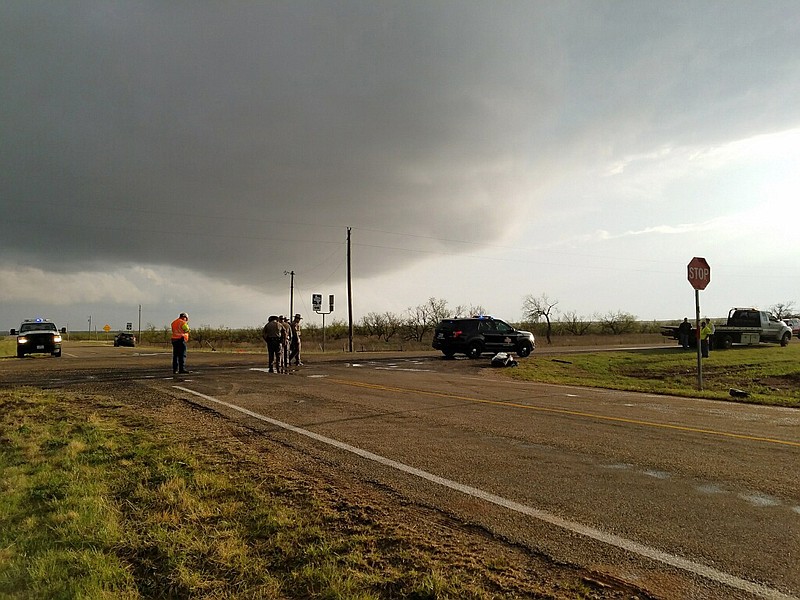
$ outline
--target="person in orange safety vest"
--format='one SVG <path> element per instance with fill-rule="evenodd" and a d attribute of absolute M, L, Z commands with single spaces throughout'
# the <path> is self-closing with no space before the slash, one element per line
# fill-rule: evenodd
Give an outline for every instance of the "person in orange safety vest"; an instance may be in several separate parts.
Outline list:
<path fill-rule="evenodd" d="M 171 325 L 172 335 L 173 356 L 172 360 L 173 374 L 181 374 L 188 373 L 185 367 L 185 363 L 187 351 L 187 343 L 189 339 L 188 314 L 182 311 L 178 318 L 173 321 Z"/>

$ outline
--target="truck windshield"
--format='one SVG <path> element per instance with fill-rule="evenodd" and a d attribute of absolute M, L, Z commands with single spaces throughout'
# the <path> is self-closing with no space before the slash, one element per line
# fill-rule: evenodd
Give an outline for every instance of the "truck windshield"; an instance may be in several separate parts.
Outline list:
<path fill-rule="evenodd" d="M 20 326 L 20 333 L 23 333 L 33 331 L 58 331 L 54 323 L 44 322 L 24 323 Z"/>

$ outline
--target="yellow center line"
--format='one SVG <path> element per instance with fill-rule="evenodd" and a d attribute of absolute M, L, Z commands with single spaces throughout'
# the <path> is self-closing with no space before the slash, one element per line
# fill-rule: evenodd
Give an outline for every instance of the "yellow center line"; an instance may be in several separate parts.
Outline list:
<path fill-rule="evenodd" d="M 503 401 L 499 401 L 475 398 L 453 394 L 409 388 L 400 388 L 349 380 L 330 378 L 329 381 L 339 384 L 370 389 L 408 394 L 414 394 L 465 401 L 469 402 L 524 409 L 528 410 L 566 415 L 643 426 L 719 436 L 745 440 L 763 442 L 794 447 L 800 447 L 800 442 L 740 434 L 721 431 L 619 417 L 616 417 L 566 409 L 553 408 Z"/>

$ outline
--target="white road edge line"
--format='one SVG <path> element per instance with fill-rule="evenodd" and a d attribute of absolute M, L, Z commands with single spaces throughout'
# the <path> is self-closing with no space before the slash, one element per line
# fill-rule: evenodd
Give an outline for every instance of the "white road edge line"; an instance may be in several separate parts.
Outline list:
<path fill-rule="evenodd" d="M 476 488 L 453 481 L 316 433 L 271 418 L 182 386 L 175 385 L 174 388 L 199 397 L 284 429 L 351 453 L 442 486 L 531 517 L 589 538 L 700 576 L 769 600 L 800 600 L 798 597 L 785 594 L 769 587 L 743 579 L 682 557 L 655 549 L 640 543 L 553 515 L 545 511 L 528 506 Z"/>

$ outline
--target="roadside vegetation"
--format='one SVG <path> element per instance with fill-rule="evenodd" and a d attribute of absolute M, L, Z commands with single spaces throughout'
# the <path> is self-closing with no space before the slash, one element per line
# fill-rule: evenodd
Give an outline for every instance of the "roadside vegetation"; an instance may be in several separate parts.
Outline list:
<path fill-rule="evenodd" d="M 786 347 L 771 345 L 733 347 L 727 350 L 715 350 L 702 362 L 703 390 L 697 390 L 697 359 L 695 350 L 684 350 L 680 347 L 624 351 L 569 353 L 533 356 L 533 360 L 520 361 L 520 367 L 506 371 L 511 377 L 522 380 L 692 397 L 697 397 L 800 408 L 800 342 L 794 341 Z"/>
<path fill-rule="evenodd" d="M 16 356 L 16 343 L 15 338 L 9 337 L 7 338 L 0 338 L 0 357 L 9 357 Z"/>
<path fill-rule="evenodd" d="M 659 334 L 663 325 L 679 325 L 682 315 L 667 321 L 641 321 L 635 315 L 621 310 L 584 315 L 572 310 L 560 310 L 558 300 L 549 298 L 545 292 L 539 296 L 527 295 L 521 305 L 523 320 L 511 325 L 534 333 L 538 344 L 584 346 L 654 342 L 663 339 Z M 451 308 L 445 300 L 432 297 L 423 303 L 406 309 L 403 313 L 369 312 L 353 325 L 353 350 L 358 352 L 403 351 L 429 349 L 435 327 L 442 319 L 493 314 L 482 305 L 458 305 Z M 249 351 L 263 348 L 262 323 L 246 328 L 213 327 L 206 324 L 193 324 L 189 349 L 213 351 Z M 325 352 L 350 351 L 350 328 L 345 320 L 332 318 L 324 329 L 308 314 L 303 322 L 304 352 Z M 142 331 L 134 331 L 140 345 L 169 348 L 171 332 L 167 324 L 157 327 L 149 322 Z M 65 334 L 64 340 L 112 344 L 116 331 L 75 331 Z M 791 316 L 796 309 L 793 301 L 773 305 L 768 309 L 779 318 Z M 0 356 L 13 356 L 14 345 L 0 339 Z M 725 319 L 712 316 L 717 323 Z"/>
<path fill-rule="evenodd" d="M 584 346 L 638 343 L 663 339 L 659 334 L 663 326 L 680 324 L 683 314 L 666 321 L 640 321 L 636 315 L 621 310 L 583 315 L 574 310 L 561 309 L 558 301 L 545 294 L 524 296 L 521 308 L 524 319 L 511 325 L 534 333 L 538 344 Z M 446 300 L 431 297 L 426 301 L 401 313 L 387 312 L 369 312 L 353 325 L 353 350 L 361 352 L 398 351 L 429 349 L 435 327 L 442 319 L 492 314 L 491 310 L 479 305 L 458 305 L 450 308 Z M 191 350 L 226 351 L 248 351 L 262 348 L 264 343 L 260 335 L 264 322 L 245 328 L 213 327 L 207 324 L 193 324 L 190 345 Z M 324 329 L 307 314 L 303 324 L 304 351 L 350 351 L 350 328 L 345 320 L 332 318 Z M 171 332 L 166 324 L 158 327 L 149 322 L 142 331 L 133 331 L 141 345 L 169 348 Z M 72 331 L 63 336 L 65 340 L 111 344 L 117 331 Z M 780 319 L 792 316 L 796 311 L 794 301 L 776 303 L 767 309 Z M 14 343 L 0 339 L 0 357 L 14 355 Z M 715 322 L 724 322 L 724 318 L 711 315 Z"/>
<path fill-rule="evenodd" d="M 679 322 L 638 321 L 634 315 L 619 311 L 585 317 L 570 311 L 556 317 L 555 306 L 545 295 L 543 299 L 526 299 L 523 309 L 526 319 L 511 325 L 533 332 L 540 344 L 567 345 L 595 345 L 613 343 L 632 343 L 643 336 L 659 340 L 660 326 Z M 430 349 L 434 329 L 442 319 L 492 313 L 481 306 L 461 305 L 451 308 L 444 299 L 431 298 L 425 303 L 409 308 L 402 314 L 371 312 L 360 319 L 353 327 L 353 350 L 359 352 L 402 351 Z M 262 350 L 264 343 L 261 336 L 262 323 L 246 328 L 213 327 L 205 324 L 193 325 L 189 343 L 192 350 L 222 351 L 239 351 Z M 326 352 L 349 351 L 350 333 L 348 323 L 340 319 L 331 319 L 324 329 L 309 316 L 303 322 L 304 352 Z M 159 327 L 148 323 L 143 330 L 133 332 L 141 345 L 169 348 L 171 332 L 166 325 Z M 117 331 L 72 331 L 64 336 L 64 340 L 111 344 Z M 13 345 L 5 347 L 5 355 L 13 355 Z"/>
<path fill-rule="evenodd" d="M 497 597 L 507 570 L 501 562 L 481 566 L 473 559 L 457 565 L 441 562 L 436 549 L 398 534 L 390 527 L 376 526 L 366 507 L 348 507 L 319 500 L 308 486 L 284 479 L 259 465 L 244 469 L 242 462 L 209 458 L 220 452 L 154 421 L 128 406 L 97 395 L 54 393 L 24 388 L 0 392 L 0 597 L 10 599 L 43 598 L 265 598 L 350 600 L 387 598 L 446 599 L 485 599 Z M 551 593 L 532 582 L 526 592 L 503 597 L 580 598 L 595 597 L 578 576 L 559 583 L 561 592 Z"/>

